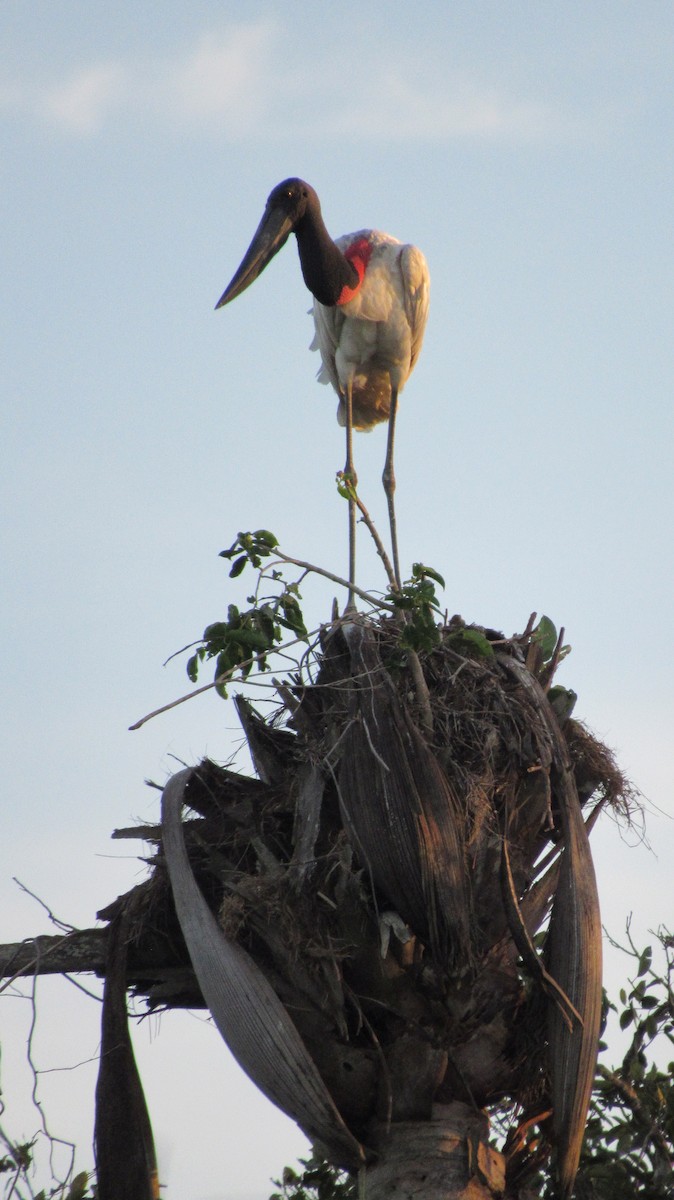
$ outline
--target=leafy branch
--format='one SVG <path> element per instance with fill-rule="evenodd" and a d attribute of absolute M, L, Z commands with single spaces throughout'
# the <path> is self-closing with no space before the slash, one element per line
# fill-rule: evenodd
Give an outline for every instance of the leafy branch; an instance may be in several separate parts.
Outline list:
<path fill-rule="evenodd" d="M 607 1010 L 616 1014 L 621 1031 L 631 1031 L 631 1037 L 621 1063 L 612 1069 L 599 1064 L 588 1130 L 590 1135 L 586 1155 L 588 1177 L 605 1182 L 606 1193 L 618 1200 L 639 1196 L 646 1200 L 664 1200 L 674 1192 L 674 1062 L 661 1063 L 661 1049 L 674 1044 L 674 936 L 662 928 L 656 935 L 661 965 L 657 965 L 651 945 L 641 950 L 634 943 L 628 921 L 626 946 L 609 939 L 613 946 L 632 958 L 635 966 L 634 974 L 619 994 L 619 1005 L 608 1001 Z"/>
<path fill-rule="evenodd" d="M 440 629 L 437 618 L 442 616 L 438 603 L 435 590 L 436 584 L 444 589 L 445 585 L 443 577 L 433 569 L 421 563 L 413 563 L 411 578 L 403 583 L 400 589 L 391 586 L 388 594 L 391 602 L 395 608 L 404 618 L 400 631 L 399 644 L 401 649 L 419 652 L 429 652 L 440 643 Z"/>
<path fill-rule="evenodd" d="M 300 585 L 305 575 L 316 574 L 359 596 L 376 612 L 391 614 L 398 627 L 397 649 L 389 659 L 392 667 L 409 669 L 418 700 L 421 725 L 430 734 L 434 728 L 429 693 L 418 654 L 432 652 L 444 637 L 451 648 L 466 657 L 487 657 L 493 654 L 492 642 L 483 630 L 467 626 L 457 617 L 446 630 L 435 587 L 445 587 L 444 579 L 436 570 L 422 563 L 413 563 L 411 576 L 398 587 L 380 539 L 363 504 L 357 503 L 387 571 L 389 586 L 383 597 L 366 591 L 325 568 L 282 552 L 275 534 L 266 529 L 238 533 L 234 543 L 219 555 L 231 562 L 230 578 L 238 578 L 249 567 L 258 573 L 254 592 L 246 598 L 250 607 L 244 610 L 229 603 L 226 619 L 208 624 L 186 664 L 188 679 L 196 684 L 202 664 L 215 660 L 214 680 L 148 713 L 129 727 L 136 731 L 149 720 L 213 688 L 225 699 L 233 679 L 248 680 L 253 672 L 267 673 L 270 655 L 286 651 L 303 642 L 309 645 L 320 629 L 308 630 L 301 605 Z M 534 613 L 520 642 L 527 647 L 527 665 L 547 687 L 559 661 L 571 650 L 562 644 L 564 629 L 558 634 L 552 621 L 544 615 L 534 629 Z M 568 715 L 577 697 L 565 689 L 552 689 L 560 691 L 560 715 Z M 301 573 L 299 578 L 288 582 L 280 568 L 284 565 L 296 567 Z M 289 632 L 296 636 L 283 640 Z M 351 613 L 343 619 L 352 621 Z"/>
<path fill-rule="evenodd" d="M 247 598 L 251 608 L 243 612 L 234 604 L 229 604 L 227 620 L 213 623 L 205 629 L 201 643 L 188 661 L 186 669 L 190 680 L 196 683 L 201 662 L 215 658 L 215 688 L 223 698 L 227 697 L 227 684 L 236 671 L 244 681 L 255 664 L 260 671 L 267 671 L 269 654 L 283 643 L 284 631 L 292 632 L 296 639 L 308 640 L 308 632 L 299 602 L 301 598 L 298 583 L 284 581 L 279 570 L 271 569 L 270 580 L 282 583 L 280 591 L 263 597 L 259 596 L 260 586 L 269 568 L 262 568 L 262 562 L 277 546 L 277 539 L 268 530 L 260 530 L 255 533 L 240 533 L 229 550 L 222 551 L 221 556 L 234 561 L 229 573 L 231 578 L 237 578 L 249 564 L 259 571 L 257 592 Z"/>
<path fill-rule="evenodd" d="M 249 565 L 258 571 L 257 591 L 247 598 L 252 607 L 243 613 L 234 605 L 229 606 L 227 621 L 207 626 L 201 643 L 187 664 L 187 673 L 192 682 L 196 682 L 200 663 L 216 658 L 215 686 L 220 695 L 227 697 L 227 684 L 237 671 L 246 680 L 254 663 L 263 672 L 267 667 L 267 655 L 282 648 L 283 629 L 289 629 L 300 638 L 309 638 L 300 604 L 299 580 L 288 584 L 278 567 L 279 562 L 297 566 L 304 574 L 315 573 L 345 586 L 365 600 L 375 610 L 389 612 L 400 621 L 399 646 L 401 662 L 409 666 L 418 696 L 422 723 L 428 731 L 433 729 L 428 692 L 417 653 L 431 651 L 440 641 L 438 618 L 442 616 L 435 592 L 436 585 L 444 586 L 444 580 L 435 570 L 420 563 L 414 564 L 411 578 L 398 588 L 381 542 L 364 507 L 358 505 L 375 540 L 389 577 L 389 587 L 384 600 L 349 584 L 325 569 L 283 553 L 275 536 L 267 529 L 238 534 L 234 543 L 220 555 L 231 561 L 230 578 L 237 578 Z M 261 597 L 263 583 L 268 581 L 279 585 L 279 591 Z"/>
<path fill-rule="evenodd" d="M 275 1191 L 268 1200 L 348 1200 L 355 1199 L 358 1193 L 357 1180 L 352 1176 L 333 1167 L 314 1150 L 308 1159 L 299 1159 L 299 1169 L 286 1166 L 283 1171 L 281 1179 L 272 1181 L 280 1191 Z"/>
<path fill-rule="evenodd" d="M 249 566 L 258 572 L 255 592 L 246 599 L 251 608 L 242 611 L 235 603 L 228 606 L 227 620 L 215 622 L 206 627 L 187 663 L 187 675 L 196 684 L 202 664 L 215 659 L 215 675 L 212 681 L 148 713 L 129 727 L 134 731 L 156 716 L 212 688 L 225 699 L 233 678 L 248 679 L 254 667 L 261 673 L 267 672 L 269 655 L 287 650 L 301 642 L 308 643 L 320 630 L 308 631 L 301 606 L 300 582 L 307 574 L 315 574 L 335 583 L 364 600 L 374 611 L 389 613 L 399 621 L 401 658 L 409 667 L 419 701 L 422 724 L 430 733 L 433 724 L 429 697 L 417 651 L 431 651 L 440 641 L 440 632 L 436 618 L 442 616 L 435 594 L 435 585 L 445 586 L 442 577 L 432 569 L 421 564 L 414 564 L 411 578 L 398 589 L 380 539 L 364 507 L 359 503 L 363 517 L 374 538 L 389 578 L 389 587 L 383 598 L 368 592 L 326 569 L 283 552 L 275 535 L 266 529 L 239 533 L 231 546 L 220 555 L 231 562 L 230 578 L 238 578 Z M 302 574 L 298 580 L 287 582 L 279 568 L 280 564 L 295 566 Z M 288 641 L 283 640 L 285 632 L 295 633 L 295 637 Z M 269 594 L 269 584 L 276 588 Z"/>

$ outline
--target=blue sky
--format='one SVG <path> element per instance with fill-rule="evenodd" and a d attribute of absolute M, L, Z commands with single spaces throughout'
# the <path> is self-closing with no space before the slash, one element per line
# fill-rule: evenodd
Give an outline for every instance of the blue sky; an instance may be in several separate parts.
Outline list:
<path fill-rule="evenodd" d="M 607 820 L 594 834 L 605 925 L 618 937 L 631 910 L 637 932 L 671 920 L 671 857 L 674 850 L 669 646 L 672 615 L 672 182 L 674 11 L 669 3 L 426 3 L 353 4 L 120 3 L 5 1 L 0 11 L 0 170 L 2 178 L 2 587 L 4 835 L 0 858 L 4 942 L 47 928 L 42 912 L 11 883 L 16 875 L 72 924 L 88 925 L 99 907 L 143 877 L 134 846 L 108 841 L 112 828 L 157 816 L 157 794 L 143 785 L 206 753 L 226 761 L 241 743 L 233 710 L 208 694 L 129 734 L 130 722 L 187 690 L 182 662 L 161 663 L 248 591 L 228 580 L 218 553 L 240 529 L 271 526 L 287 552 L 346 571 L 346 512 L 333 487 L 344 453 L 333 394 L 316 383 L 307 296 L 291 242 L 252 289 L 221 313 L 212 309 L 245 251 L 273 184 L 294 173 L 316 186 L 332 233 L 377 226 L 424 249 L 432 275 L 431 313 L 422 357 L 401 401 L 397 457 L 399 531 L 403 569 L 422 559 L 444 573 L 448 610 L 513 633 L 534 609 L 565 625 L 573 651 L 558 678 L 579 693 L 577 714 L 611 745 L 647 800 L 648 847 Z M 304 1144 L 293 1128 L 257 1097 L 204 1022 L 183 1014 L 141 1025 L 136 1038 L 169 1197 L 228 1200 L 265 1198 L 267 1179 Z M 67 983 L 41 983 L 38 1061 L 51 1069 L 96 1056 L 98 1009 Z M 87 1166 L 95 1063 L 42 1077 L 46 1103 L 59 1134 L 76 1138 Z M 4 1090 L 27 1134 L 35 1119 L 21 1099 L 21 1053 L 29 1005 L 16 998 L 0 1010 Z M 355 438 L 361 493 L 383 531 L 383 429 Z M 304 590 L 309 617 L 317 623 L 329 610 L 333 590 L 317 582 Z M 361 537 L 361 582 L 381 586 L 376 559 Z"/>

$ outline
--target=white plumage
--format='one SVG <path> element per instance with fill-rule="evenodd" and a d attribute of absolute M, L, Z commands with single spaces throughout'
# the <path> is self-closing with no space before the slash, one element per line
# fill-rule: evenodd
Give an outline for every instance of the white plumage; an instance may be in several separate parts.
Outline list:
<path fill-rule="evenodd" d="M 320 352 L 322 363 L 317 376 L 320 382 L 332 384 L 339 397 L 337 417 L 341 427 L 346 423 L 345 395 L 348 383 L 352 384 L 354 429 L 367 430 L 389 419 L 392 384 L 400 392 L 414 367 L 421 348 L 429 309 L 430 278 L 426 260 L 419 249 L 377 230 L 362 230 L 336 239 L 335 245 L 344 253 L 355 244 L 367 242 L 371 250 L 362 284 L 352 299 L 340 305 L 326 306 L 315 300 L 312 311 L 315 325 L 315 335 L 310 348 Z"/>

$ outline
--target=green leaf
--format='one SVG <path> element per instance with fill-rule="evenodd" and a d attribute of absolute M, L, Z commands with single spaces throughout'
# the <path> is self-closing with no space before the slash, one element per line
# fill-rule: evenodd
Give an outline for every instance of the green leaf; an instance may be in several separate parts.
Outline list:
<path fill-rule="evenodd" d="M 88 1182 L 88 1172 L 81 1172 L 74 1177 L 70 1188 L 67 1194 L 66 1200 L 85 1200 Z"/>
<path fill-rule="evenodd" d="M 257 542 L 271 549 L 276 548 L 279 544 L 278 540 L 271 531 L 264 529 L 259 529 L 253 535 Z"/>
<path fill-rule="evenodd" d="M 645 1019 L 643 1024 L 644 1032 L 649 1039 L 654 1039 L 658 1032 L 658 1028 L 659 1024 L 658 1020 L 658 1016 L 656 1012 L 651 1012 Z"/>
<path fill-rule="evenodd" d="M 447 640 L 452 649 L 466 657 L 493 657 L 494 652 L 491 644 L 484 633 L 478 629 L 464 628 L 451 633 Z"/>
<path fill-rule="evenodd" d="M 241 555 L 236 560 L 230 570 L 229 575 L 230 578 L 236 578 L 241 574 L 249 560 L 247 555 Z"/>
<path fill-rule="evenodd" d="M 203 635 L 203 641 L 206 643 L 219 641 L 227 637 L 229 630 L 229 625 L 225 622 L 215 622 L 205 628 Z"/>
<path fill-rule="evenodd" d="M 532 633 L 532 639 L 536 641 L 539 645 L 544 662 L 548 661 L 552 658 L 558 638 L 558 634 L 555 625 L 547 616 L 543 615 Z"/>
<path fill-rule="evenodd" d="M 432 568 L 420 563 L 414 563 L 412 570 L 413 576 L 418 577 L 426 576 L 431 579 L 444 589 L 446 585 L 443 577 L 436 571 Z"/>
<path fill-rule="evenodd" d="M 641 981 L 634 986 L 630 993 L 630 999 L 636 999 L 640 1002 L 646 990 L 646 981 L 642 979 Z"/>
<path fill-rule="evenodd" d="M 652 962 L 652 947 L 647 946 L 640 956 L 637 972 L 637 977 L 640 977 L 646 974 L 650 967 Z"/>
<path fill-rule="evenodd" d="M 274 613 L 269 605 L 265 605 L 258 610 L 256 615 L 258 626 L 265 637 L 268 646 L 271 647 L 277 638 L 277 628 L 274 617 Z"/>
<path fill-rule="evenodd" d="M 239 646 L 248 651 L 257 650 L 265 650 L 269 648 L 269 641 L 263 632 L 249 627 L 243 627 L 237 630 L 236 643 Z"/>
<path fill-rule="evenodd" d="M 300 606 L 294 596 L 286 594 L 280 598 L 280 604 L 283 614 L 283 618 L 279 617 L 280 622 L 301 637 L 306 636 L 308 631 L 305 624 Z"/>
<path fill-rule="evenodd" d="M 216 664 L 214 679 L 218 680 L 220 676 L 227 676 L 235 664 L 231 662 L 227 653 L 219 654 Z M 229 677 L 215 684 L 217 693 L 224 699 L 228 697 L 227 687 Z"/>
<path fill-rule="evenodd" d="M 623 1011 L 620 1016 L 619 1021 L 620 1029 L 625 1030 L 634 1020 L 635 1014 L 633 1009 L 630 1008 Z"/>
<path fill-rule="evenodd" d="M 235 541 L 229 549 L 220 552 L 221 557 L 230 559 L 236 555 L 240 555 L 230 575 L 235 576 L 241 572 L 246 562 L 250 561 L 255 568 L 259 569 L 262 558 L 268 557 L 273 549 L 278 545 L 278 541 L 273 533 L 266 529 L 262 529 L 254 532 L 239 532 Z"/>
<path fill-rule="evenodd" d="M 343 499 L 356 501 L 357 497 L 356 484 L 353 475 L 343 471 L 339 471 L 336 475 L 337 489 L 338 493 Z"/>
<path fill-rule="evenodd" d="M 550 705 L 561 723 L 570 717 L 578 698 L 574 690 L 565 688 L 559 685 L 555 685 L 549 689 L 547 694 Z"/>

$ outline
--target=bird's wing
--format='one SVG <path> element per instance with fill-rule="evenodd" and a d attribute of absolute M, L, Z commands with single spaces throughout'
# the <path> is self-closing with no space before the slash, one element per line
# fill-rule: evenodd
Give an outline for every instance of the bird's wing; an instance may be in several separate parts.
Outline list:
<path fill-rule="evenodd" d="M 345 318 L 344 313 L 337 307 L 327 307 L 315 301 L 313 307 L 313 313 L 315 328 L 315 336 L 310 347 L 313 351 L 318 349 L 321 355 L 322 365 L 318 373 L 319 382 L 330 383 L 339 395 L 340 385 L 335 363 L 335 358 L 341 332 Z"/>
<path fill-rule="evenodd" d="M 420 352 L 428 315 L 430 295 L 430 275 L 424 255 L 416 246 L 407 245 L 402 248 L 400 259 L 400 267 L 404 284 L 403 290 L 405 309 L 411 332 L 411 349 L 410 372 L 414 366 Z"/>

